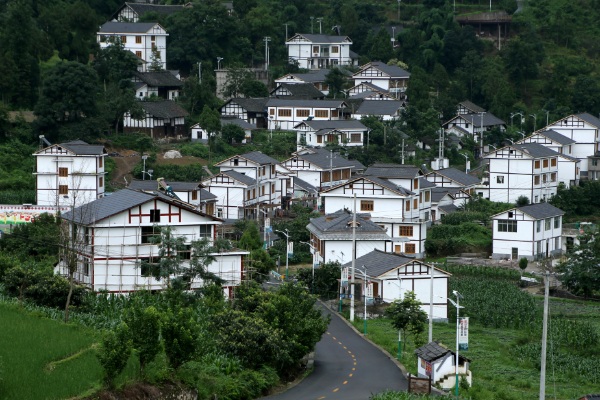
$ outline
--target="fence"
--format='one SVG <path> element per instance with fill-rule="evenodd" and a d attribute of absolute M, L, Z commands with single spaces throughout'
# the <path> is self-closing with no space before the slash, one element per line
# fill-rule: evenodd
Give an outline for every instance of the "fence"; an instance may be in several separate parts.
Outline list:
<path fill-rule="evenodd" d="M 431 394 L 431 378 L 419 378 L 408 373 L 408 392 L 410 393 L 427 394 Z"/>

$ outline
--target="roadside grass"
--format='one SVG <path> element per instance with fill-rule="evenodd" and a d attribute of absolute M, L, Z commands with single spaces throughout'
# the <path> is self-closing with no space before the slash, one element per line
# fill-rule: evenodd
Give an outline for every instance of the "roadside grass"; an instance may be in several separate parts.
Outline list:
<path fill-rule="evenodd" d="M 460 390 L 461 397 L 477 400 L 517 400 L 534 399 L 539 396 L 539 370 L 528 362 L 522 363 L 509 354 L 509 349 L 515 346 L 537 341 L 538 339 L 532 340 L 525 331 L 512 329 L 497 329 L 480 326 L 473 322 L 470 324 L 469 341 L 469 351 L 462 353 L 473 362 L 469 365 L 473 375 L 473 387 L 466 391 Z M 584 380 L 573 374 L 562 376 L 555 374 L 548 368 L 546 374 L 546 394 L 554 397 L 556 386 L 556 399 L 572 399 L 587 393 L 597 392 L 597 386 Z M 367 338 L 385 349 L 397 359 L 398 353 L 398 331 L 393 328 L 389 319 L 382 318 L 367 321 Z M 455 349 L 456 325 L 452 322 L 447 324 L 443 323 L 433 323 L 433 338 L 450 348 Z M 415 346 L 413 337 L 409 336 L 408 341 L 403 340 L 403 349 L 401 362 L 411 374 L 417 374 L 417 358 L 414 354 Z M 364 320 L 356 318 L 353 324 L 359 332 L 364 332 Z M 423 335 L 426 343 L 427 328 Z"/>
<path fill-rule="evenodd" d="M 64 399 L 92 392 L 102 387 L 103 371 L 95 355 L 94 345 L 99 342 L 101 337 L 99 333 L 90 329 L 85 329 L 75 325 L 66 325 L 61 322 L 35 316 L 15 306 L 0 303 L 0 321 L 4 321 L 0 330 L 0 357 L 3 362 L 3 378 L 0 397 L 7 399 L 34 400 L 43 399 Z M 127 371 L 115 383 L 123 382 L 127 374 L 135 373 L 135 365 L 129 365 Z"/>

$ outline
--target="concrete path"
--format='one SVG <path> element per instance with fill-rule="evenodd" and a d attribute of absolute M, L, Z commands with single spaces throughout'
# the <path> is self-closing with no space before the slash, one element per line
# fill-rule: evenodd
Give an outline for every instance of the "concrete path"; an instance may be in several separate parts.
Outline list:
<path fill-rule="evenodd" d="M 296 386 L 281 394 L 269 397 L 270 400 L 367 400 L 371 395 L 387 389 L 394 390 L 407 390 L 408 383 L 397 366 L 378 349 L 355 333 L 339 316 L 332 314 L 332 319 L 329 329 L 317 345 L 315 352 L 314 371 Z M 326 307 L 320 305 L 324 315 L 332 313 Z"/>

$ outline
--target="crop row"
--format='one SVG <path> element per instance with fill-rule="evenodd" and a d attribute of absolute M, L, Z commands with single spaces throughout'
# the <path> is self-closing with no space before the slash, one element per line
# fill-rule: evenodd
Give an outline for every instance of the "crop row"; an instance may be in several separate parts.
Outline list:
<path fill-rule="evenodd" d="M 514 281 L 519 281 L 521 277 L 519 270 L 497 267 L 481 266 L 459 265 L 445 265 L 440 268 L 456 276 L 463 277 L 467 276 L 476 277 L 482 277 Z"/>
<path fill-rule="evenodd" d="M 597 328 L 589 322 L 585 321 L 577 321 L 560 318 L 551 318 L 548 323 L 548 337 L 558 346 L 566 346 L 573 349 L 582 350 L 597 345 L 600 339 L 600 335 Z M 536 323 L 531 325 L 530 330 L 531 336 L 541 337 L 542 333 L 542 323 L 539 319 Z"/>

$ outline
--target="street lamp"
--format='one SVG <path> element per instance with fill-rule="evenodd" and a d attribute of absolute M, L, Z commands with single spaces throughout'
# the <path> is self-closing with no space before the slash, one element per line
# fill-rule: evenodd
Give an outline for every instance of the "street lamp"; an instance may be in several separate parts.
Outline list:
<path fill-rule="evenodd" d="M 512 113 L 510 114 L 511 122 L 511 129 L 513 126 L 513 117 L 517 115 L 521 116 L 522 119 L 523 115 L 522 113 Z M 521 124 L 522 126 L 522 121 Z"/>
<path fill-rule="evenodd" d="M 525 136 L 525 133 L 521 131 L 517 131 L 517 133 L 521 134 L 524 140 Z"/>
<path fill-rule="evenodd" d="M 400 22 L 400 8 L 401 0 L 398 0 L 398 22 Z"/>
<path fill-rule="evenodd" d="M 313 31 L 313 23 L 314 17 L 311 16 L 310 18 L 311 20 L 311 34 L 315 33 Z"/>
<path fill-rule="evenodd" d="M 365 287 L 364 292 L 364 333 L 366 336 L 367 332 L 367 299 L 366 295 L 367 289 L 367 283 L 368 285 L 366 271 L 367 267 L 364 265 L 361 266 L 364 268 L 364 271 L 359 270 L 364 276 L 364 283 Z"/>
<path fill-rule="evenodd" d="M 275 232 L 278 232 L 284 234 L 286 237 L 286 282 L 288 279 L 288 263 L 289 255 L 288 251 L 289 247 L 289 230 L 287 229 L 285 229 L 286 232 L 275 230 Z"/>
<path fill-rule="evenodd" d="M 314 258 L 314 254 L 316 251 L 314 247 L 310 243 L 306 242 L 301 242 L 299 243 L 305 244 L 309 246 L 313 252 L 312 278 L 312 293 L 314 296 L 314 288 L 315 284 L 314 271 L 315 267 Z"/>
<path fill-rule="evenodd" d="M 441 296 L 435 296 L 449 301 L 457 308 L 457 319 L 456 342 L 456 349 L 455 372 L 456 376 L 455 391 L 455 396 L 459 397 L 458 396 L 458 389 L 459 383 L 458 376 L 459 370 L 458 372 L 459 358 L 459 331 L 460 327 L 459 320 L 459 309 L 464 307 L 459 306 L 459 300 L 464 297 L 457 291 L 453 289 L 453 293 L 456 297 L 456 302 L 449 298 L 445 298 Z"/>
<path fill-rule="evenodd" d="M 534 132 L 536 131 L 537 115 L 533 114 L 528 115 L 533 118 L 534 118 Z"/>
<path fill-rule="evenodd" d="M 546 112 L 547 116 L 546 127 L 549 123 L 549 112 L 551 112 L 547 110 L 543 110 L 541 111 Z"/>
<path fill-rule="evenodd" d="M 512 143 L 510 144 L 514 144 L 514 141 L 512 139 L 506 138 L 505 140 L 509 141 L 510 142 Z"/>
<path fill-rule="evenodd" d="M 468 173 L 470 169 L 469 166 L 469 159 L 467 155 L 463 153 L 458 153 L 461 155 L 464 157 L 465 157 L 466 161 L 465 169 L 467 173 Z"/>
<path fill-rule="evenodd" d="M 218 70 L 220 70 L 220 62 L 224 59 L 221 57 L 217 57 L 218 66 Z"/>

